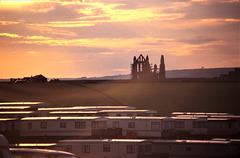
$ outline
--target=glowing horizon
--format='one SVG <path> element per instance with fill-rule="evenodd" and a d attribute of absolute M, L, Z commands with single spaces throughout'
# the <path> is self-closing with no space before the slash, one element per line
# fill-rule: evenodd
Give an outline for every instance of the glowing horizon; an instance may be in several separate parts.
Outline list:
<path fill-rule="evenodd" d="M 12 78 L 36 75 L 41 74 L 49 78 L 67 78 L 94 77 L 124 74 L 130 74 L 130 65 L 134 56 L 143 55 L 149 55 L 151 63 L 158 64 L 162 53 L 165 57 L 166 65 L 166 70 L 181 69 L 228 67 L 240 67 L 239 38 L 239 9 L 237 0 L 189 0 L 185 1 L 175 0 L 161 0 L 163 1 L 151 0 L 147 1 L 141 0 L 128 1 L 120 0 L 116 2 L 108 0 L 83 0 L 79 1 L 53 0 L 49 1 L 43 0 L 2 0 L 0 3 L 0 11 L 1 15 L 0 20 L 0 40 L 1 60 L 0 64 L 1 70 L 0 78 Z"/>

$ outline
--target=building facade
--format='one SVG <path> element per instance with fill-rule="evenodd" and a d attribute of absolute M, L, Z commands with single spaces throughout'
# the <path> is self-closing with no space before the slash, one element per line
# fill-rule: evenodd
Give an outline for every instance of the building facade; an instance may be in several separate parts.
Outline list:
<path fill-rule="evenodd" d="M 164 57 L 162 54 L 161 56 L 159 69 L 155 63 L 153 69 L 150 64 L 148 55 L 147 54 L 146 58 L 141 54 L 137 59 L 135 55 L 133 59 L 133 63 L 131 66 L 132 79 L 135 80 L 146 80 L 144 81 L 158 80 L 165 79 L 166 75 L 165 74 L 165 66 Z"/>

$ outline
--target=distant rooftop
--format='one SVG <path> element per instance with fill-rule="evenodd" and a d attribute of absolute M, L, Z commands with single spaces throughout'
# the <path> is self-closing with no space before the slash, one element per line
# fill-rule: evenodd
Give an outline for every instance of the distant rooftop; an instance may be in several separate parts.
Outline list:
<path fill-rule="evenodd" d="M 2 102 L 1 104 L 0 102 L 0 106 L 9 105 L 30 105 L 43 104 L 43 102 Z"/>

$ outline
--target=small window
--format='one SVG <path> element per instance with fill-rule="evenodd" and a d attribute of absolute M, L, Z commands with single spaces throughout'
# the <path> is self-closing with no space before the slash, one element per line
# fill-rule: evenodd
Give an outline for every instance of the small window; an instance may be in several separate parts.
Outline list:
<path fill-rule="evenodd" d="M 139 153 L 145 153 L 145 146 L 143 145 L 139 145 Z"/>
<path fill-rule="evenodd" d="M 133 145 L 127 145 L 127 153 L 131 154 L 135 153 L 135 146 Z"/>
<path fill-rule="evenodd" d="M 28 129 L 32 129 L 32 122 L 28 122 Z"/>
<path fill-rule="evenodd" d="M 15 130 L 15 123 L 13 121 L 11 124 L 11 130 Z"/>
<path fill-rule="evenodd" d="M 171 152 L 172 148 L 169 144 L 168 149 L 169 152 L 170 150 Z"/>
<path fill-rule="evenodd" d="M 60 122 L 60 128 L 66 128 L 66 122 Z"/>
<path fill-rule="evenodd" d="M 185 122 L 183 121 L 179 121 L 175 122 L 175 128 L 185 128 Z"/>
<path fill-rule="evenodd" d="M 231 129 L 234 127 L 234 123 L 233 125 L 232 122 L 228 122 L 229 124 L 228 123 L 228 128 Z"/>
<path fill-rule="evenodd" d="M 41 129 L 47 129 L 47 122 L 41 122 Z"/>
<path fill-rule="evenodd" d="M 10 129 L 9 125 L 10 124 L 6 122 L 5 125 L 5 129 L 6 131 L 10 130 L 9 127 Z"/>
<path fill-rule="evenodd" d="M 119 128 L 119 122 L 118 121 L 114 121 L 113 124 L 113 128 Z"/>
<path fill-rule="evenodd" d="M 103 144 L 103 152 L 110 152 L 110 144 Z"/>
<path fill-rule="evenodd" d="M 90 153 L 90 145 L 83 145 L 82 148 L 82 153 Z"/>
<path fill-rule="evenodd" d="M 150 153 L 151 151 L 151 145 L 149 144 L 145 144 L 147 145 L 141 145 L 137 146 L 139 147 L 139 153 Z"/>
<path fill-rule="evenodd" d="M 206 128 L 206 122 L 204 121 L 193 121 L 193 128 Z"/>
<path fill-rule="evenodd" d="M 133 116 L 133 114 L 131 113 L 127 113 L 127 116 Z"/>
<path fill-rule="evenodd" d="M 191 151 L 191 146 L 187 146 L 186 149 L 186 151 Z"/>
<path fill-rule="evenodd" d="M 67 146 L 66 147 L 66 151 L 68 152 L 72 152 L 72 147 L 73 146 L 69 145 Z"/>
<path fill-rule="evenodd" d="M 154 130 L 160 130 L 160 122 L 151 122 L 151 129 Z"/>
<path fill-rule="evenodd" d="M 128 128 L 135 128 L 135 122 L 129 122 L 128 124 Z"/>
<path fill-rule="evenodd" d="M 106 128 L 107 126 L 107 122 L 105 121 L 95 121 L 93 122 L 92 123 L 92 128 Z"/>
<path fill-rule="evenodd" d="M 75 122 L 75 128 L 82 129 L 86 128 L 86 122 Z"/>

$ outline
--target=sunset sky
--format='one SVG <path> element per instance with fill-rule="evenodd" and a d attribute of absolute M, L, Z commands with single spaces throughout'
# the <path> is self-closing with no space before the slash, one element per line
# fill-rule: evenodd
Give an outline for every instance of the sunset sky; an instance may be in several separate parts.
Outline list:
<path fill-rule="evenodd" d="M 227 67 L 240 67 L 239 29 L 240 25 L 239 14 L 240 12 L 238 0 L 52 0 L 48 1 L 44 0 L 0 0 L 0 78 L 22 77 L 42 74 L 49 78 L 59 78 L 64 77 L 68 78 L 85 76 L 87 77 L 126 74 L 130 74 L 130 65 L 134 56 L 145 55 L 149 54 L 150 62 L 154 64 L 160 64 L 160 58 L 161 54 L 165 56 L 166 70 L 181 69 Z"/>

